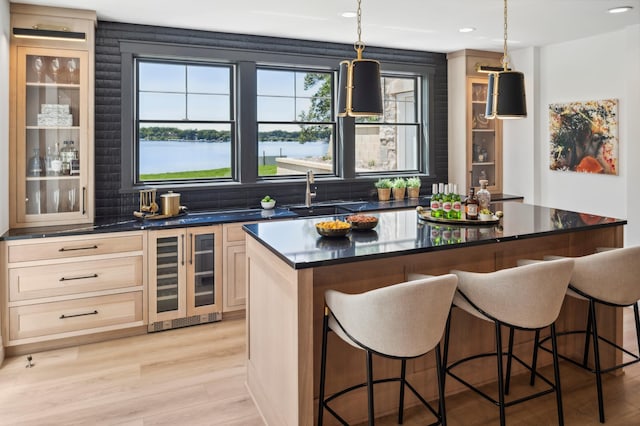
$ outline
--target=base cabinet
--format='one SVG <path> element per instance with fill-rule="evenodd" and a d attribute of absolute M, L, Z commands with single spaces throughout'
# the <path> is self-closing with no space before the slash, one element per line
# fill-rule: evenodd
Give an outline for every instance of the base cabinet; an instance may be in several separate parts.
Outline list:
<path fill-rule="evenodd" d="M 223 224 L 224 245 L 223 250 L 223 312 L 230 312 L 242 310 L 246 309 L 246 275 L 245 270 L 246 262 L 245 233 L 241 227 L 247 223 Z"/>
<path fill-rule="evenodd" d="M 6 241 L 2 253 L 2 261 L 5 265 L 3 297 L 6 301 L 3 322 L 6 347 L 46 343 L 67 338 L 76 338 L 75 343 L 81 343 L 84 337 L 110 331 L 115 338 L 117 331 L 144 326 L 147 322 L 146 303 L 145 241 L 143 232 L 132 232 L 113 234 Z"/>
<path fill-rule="evenodd" d="M 149 332 L 220 320 L 222 311 L 222 288 L 221 284 L 222 246 L 220 225 L 200 227 L 148 231 L 149 309 Z"/>

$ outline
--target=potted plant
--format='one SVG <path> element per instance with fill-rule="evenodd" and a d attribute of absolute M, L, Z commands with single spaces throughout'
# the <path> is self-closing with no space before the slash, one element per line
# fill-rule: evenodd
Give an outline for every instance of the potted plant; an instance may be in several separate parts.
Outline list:
<path fill-rule="evenodd" d="M 266 195 L 261 201 L 261 205 L 263 209 L 272 209 L 275 207 L 276 201 L 276 200 L 272 198 L 268 195 Z"/>
<path fill-rule="evenodd" d="M 420 178 L 416 177 L 411 177 L 406 179 L 406 183 L 408 195 L 408 197 L 413 199 L 418 198 L 419 198 L 419 194 L 421 183 L 421 182 Z"/>
<path fill-rule="evenodd" d="M 393 186 L 391 179 L 385 178 L 380 178 L 375 184 L 376 189 L 377 187 L 378 197 L 379 201 L 388 201 L 390 198 L 391 190 Z"/>
<path fill-rule="evenodd" d="M 405 179 L 404 178 L 398 177 L 393 180 L 393 195 L 394 199 L 399 200 L 403 199 L 405 195 L 407 183 Z"/>

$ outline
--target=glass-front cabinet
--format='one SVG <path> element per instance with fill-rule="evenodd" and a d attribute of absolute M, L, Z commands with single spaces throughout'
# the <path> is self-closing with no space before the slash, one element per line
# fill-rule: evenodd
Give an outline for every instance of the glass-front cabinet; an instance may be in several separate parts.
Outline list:
<path fill-rule="evenodd" d="M 500 120 L 486 118 L 485 113 L 488 87 L 487 78 L 483 77 L 469 77 L 467 91 L 468 107 L 468 124 L 467 149 L 468 179 L 467 186 L 480 187 L 480 180 L 487 180 L 489 192 L 502 192 L 502 160 L 501 137 L 501 125 Z"/>
<path fill-rule="evenodd" d="M 222 310 L 222 234 L 220 225 L 190 228 L 148 231 L 149 289 L 149 331 L 218 320 Z M 160 323 L 169 321 L 164 326 Z M 178 319 L 176 323 L 171 322 Z"/>
<path fill-rule="evenodd" d="M 55 16 L 57 9 L 37 8 L 12 4 L 10 131 L 10 219 L 12 227 L 85 223 L 93 221 L 93 86 L 94 82 L 93 55 L 93 33 L 95 21 Z M 70 34 L 84 34 L 84 40 L 64 39 L 69 30 L 51 31 L 60 35 L 60 39 L 41 36 L 37 29 L 30 32 L 27 38 L 20 37 L 22 32 L 35 28 L 31 23 L 42 25 L 49 20 L 68 23 L 72 31 L 81 30 Z"/>

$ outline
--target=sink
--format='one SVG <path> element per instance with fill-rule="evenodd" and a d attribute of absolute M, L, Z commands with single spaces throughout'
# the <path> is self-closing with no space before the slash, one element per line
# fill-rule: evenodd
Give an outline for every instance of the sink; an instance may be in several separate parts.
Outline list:
<path fill-rule="evenodd" d="M 290 211 L 296 214 L 300 217 L 304 217 L 346 214 L 356 211 L 358 207 L 365 204 L 365 202 L 340 202 L 338 203 L 324 204 L 312 205 L 311 207 L 301 206 L 291 206 L 285 207 Z"/>
<path fill-rule="evenodd" d="M 304 206 L 300 207 L 289 207 L 287 209 L 301 217 L 318 216 L 328 215 L 345 214 L 350 212 L 347 210 L 338 206 L 313 206 L 309 207 Z"/>

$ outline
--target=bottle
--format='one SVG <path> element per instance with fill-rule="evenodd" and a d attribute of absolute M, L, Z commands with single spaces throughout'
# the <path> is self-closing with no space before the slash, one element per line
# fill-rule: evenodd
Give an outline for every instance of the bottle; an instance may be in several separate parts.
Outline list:
<path fill-rule="evenodd" d="M 78 175 L 80 174 L 80 170 L 79 157 L 77 148 L 76 148 L 73 140 L 71 140 L 67 142 L 69 142 L 70 152 L 70 175 Z"/>
<path fill-rule="evenodd" d="M 63 146 L 60 151 L 60 154 L 62 163 L 62 167 L 61 174 L 64 175 L 70 175 L 71 161 L 73 154 L 70 149 L 68 141 L 64 141 Z"/>
<path fill-rule="evenodd" d="M 430 202 L 431 217 L 440 217 L 440 203 L 438 189 L 438 184 L 433 182 L 432 187 L 432 194 Z"/>
<path fill-rule="evenodd" d="M 465 215 L 467 220 L 478 220 L 478 202 L 475 195 L 475 190 L 472 186 L 469 191 L 469 195 L 465 201 Z"/>
<path fill-rule="evenodd" d="M 452 218 L 455 219 L 461 219 L 462 217 L 462 203 L 460 195 L 458 193 L 457 188 L 457 184 L 453 184 L 452 199 Z"/>
<path fill-rule="evenodd" d="M 46 155 L 44 160 L 45 166 L 45 171 L 47 176 L 51 176 L 53 175 L 52 164 L 53 154 L 53 150 L 52 146 L 47 146 L 46 149 Z"/>
<path fill-rule="evenodd" d="M 438 192 L 439 198 L 438 196 L 439 202 L 439 216 L 437 217 L 445 217 L 443 208 L 444 196 L 445 189 L 444 188 L 444 183 L 439 183 L 438 186 Z"/>
<path fill-rule="evenodd" d="M 487 188 L 488 184 L 488 180 L 479 180 L 481 187 L 481 189 L 477 192 L 476 196 L 478 203 L 478 208 L 481 213 L 484 209 L 489 210 L 489 206 L 491 199 L 491 195 Z"/>
<path fill-rule="evenodd" d="M 445 187 L 443 194 L 442 202 L 443 218 L 451 219 L 452 204 L 451 199 L 450 189 L 450 184 L 446 184 Z"/>
<path fill-rule="evenodd" d="M 29 158 L 28 167 L 28 174 L 31 176 L 41 176 L 43 173 L 43 161 L 40 156 L 40 152 L 38 148 L 33 149 L 33 156 Z"/>
<path fill-rule="evenodd" d="M 55 146 L 52 154 L 51 165 L 52 175 L 57 176 L 62 174 L 62 161 L 60 155 L 59 147 L 59 143 L 57 142 L 56 141 Z"/>

